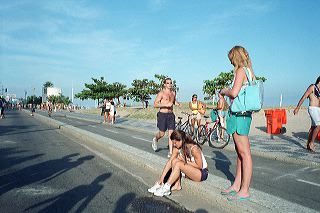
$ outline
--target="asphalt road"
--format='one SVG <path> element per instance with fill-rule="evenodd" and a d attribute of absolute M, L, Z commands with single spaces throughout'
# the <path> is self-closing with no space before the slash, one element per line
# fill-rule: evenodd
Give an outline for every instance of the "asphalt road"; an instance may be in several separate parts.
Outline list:
<path fill-rule="evenodd" d="M 57 130 L 42 123 L 25 113 L 17 111 L 8 111 L 6 118 L 0 120 L 0 212 L 7 212 L 188 212 L 184 208 L 166 198 L 158 198 L 153 196 L 146 191 L 146 186 L 133 177 L 112 164 L 100 158 L 81 146 L 73 139 L 61 134 Z M 90 124 L 86 122 L 69 121 L 82 128 L 87 128 L 106 133 L 105 126 Z M 114 131 L 126 131 L 124 130 L 110 130 Z M 110 136 L 116 133 L 110 132 Z"/>
<path fill-rule="evenodd" d="M 284 162 L 253 156 L 253 174 L 252 187 L 263 192 L 274 195 L 295 203 L 320 211 L 320 198 L 318 195 L 320 188 L 320 169 Z M 127 144 L 152 153 L 151 145 L 152 133 L 148 134 L 103 124 L 99 124 L 91 122 L 63 117 L 57 115 L 52 118 L 74 126 Z M 228 181 L 234 181 L 235 162 L 236 156 L 234 152 L 229 152 L 225 150 L 219 150 L 204 146 L 203 150 L 209 165 L 209 171 L 213 174 L 224 178 Z M 166 157 L 168 151 L 166 145 L 168 144 L 164 138 L 159 144 L 159 150 L 156 154 Z"/>

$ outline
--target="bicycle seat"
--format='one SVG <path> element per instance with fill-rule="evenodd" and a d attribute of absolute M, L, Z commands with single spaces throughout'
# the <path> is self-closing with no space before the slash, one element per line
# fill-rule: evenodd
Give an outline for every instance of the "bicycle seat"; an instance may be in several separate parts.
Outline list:
<path fill-rule="evenodd" d="M 209 116 L 205 115 L 204 114 L 204 118 L 209 118 Z"/>

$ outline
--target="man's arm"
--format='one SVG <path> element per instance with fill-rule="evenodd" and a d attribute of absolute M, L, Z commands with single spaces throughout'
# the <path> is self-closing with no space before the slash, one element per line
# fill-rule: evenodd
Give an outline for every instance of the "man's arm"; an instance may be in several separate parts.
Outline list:
<path fill-rule="evenodd" d="M 295 109 L 294 110 L 294 114 L 295 116 L 298 112 L 305 99 L 312 93 L 313 89 L 313 85 L 310 85 L 304 94 L 299 101 Z"/>
<path fill-rule="evenodd" d="M 176 99 L 176 93 L 174 91 L 174 103 L 173 104 L 178 106 L 181 107 L 181 105 Z"/>

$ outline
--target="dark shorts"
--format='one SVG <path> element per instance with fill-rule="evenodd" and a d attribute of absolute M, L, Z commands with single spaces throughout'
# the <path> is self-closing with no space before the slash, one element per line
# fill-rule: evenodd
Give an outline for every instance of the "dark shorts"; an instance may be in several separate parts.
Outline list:
<path fill-rule="evenodd" d="M 207 179 L 208 175 L 208 170 L 206 167 L 205 169 L 201 169 L 201 181 L 205 181 Z"/>
<path fill-rule="evenodd" d="M 175 117 L 174 113 L 166 113 L 158 112 L 157 115 L 157 126 L 160 131 L 165 132 L 167 130 L 174 130 L 175 128 Z"/>
<path fill-rule="evenodd" d="M 109 113 L 110 111 L 110 109 L 105 109 L 105 112 Z"/>

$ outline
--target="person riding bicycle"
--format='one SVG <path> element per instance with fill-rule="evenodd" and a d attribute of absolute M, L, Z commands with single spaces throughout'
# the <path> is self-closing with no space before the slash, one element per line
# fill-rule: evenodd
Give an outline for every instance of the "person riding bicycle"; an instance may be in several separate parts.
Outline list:
<path fill-rule="evenodd" d="M 198 129 L 201 123 L 202 115 L 205 113 L 206 105 L 200 101 L 197 100 L 197 95 L 193 93 L 191 102 L 189 102 L 189 107 L 192 111 L 191 124 L 191 130 L 192 134 L 194 134 L 194 130 L 195 122 L 197 122 Z"/>

